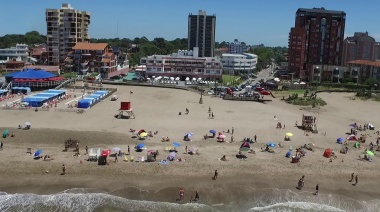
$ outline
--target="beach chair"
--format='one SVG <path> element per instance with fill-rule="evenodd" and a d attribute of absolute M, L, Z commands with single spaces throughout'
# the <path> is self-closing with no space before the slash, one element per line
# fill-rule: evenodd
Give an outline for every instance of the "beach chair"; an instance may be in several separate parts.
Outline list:
<path fill-rule="evenodd" d="M 134 162 L 134 156 L 131 156 L 131 157 L 130 161 L 133 162 Z"/>
<path fill-rule="evenodd" d="M 27 148 L 27 149 L 26 153 L 31 154 L 32 154 L 31 148 Z"/>
<path fill-rule="evenodd" d="M 129 161 L 128 156 L 125 155 L 123 161 L 128 162 Z"/>
<path fill-rule="evenodd" d="M 168 146 L 170 147 L 165 147 L 165 151 L 169 151 L 172 150 L 172 147 Z"/>
<path fill-rule="evenodd" d="M 145 162 L 145 157 L 143 155 L 140 160 L 140 162 Z"/>

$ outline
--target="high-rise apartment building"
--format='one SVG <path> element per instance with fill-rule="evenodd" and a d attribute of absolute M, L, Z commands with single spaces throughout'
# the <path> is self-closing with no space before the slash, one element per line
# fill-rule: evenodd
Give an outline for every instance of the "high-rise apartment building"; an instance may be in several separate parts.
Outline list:
<path fill-rule="evenodd" d="M 76 10 L 69 5 L 71 4 L 62 4 L 62 7 L 59 9 L 46 9 L 47 37 L 47 48 L 46 46 L 48 63 L 50 65 L 57 65 L 61 64 L 66 57 L 67 54 L 77 42 L 85 42 L 89 41 L 88 28 L 90 21 L 90 13 L 84 11 Z"/>
<path fill-rule="evenodd" d="M 355 32 L 353 36 L 348 37 L 344 40 L 343 51 L 343 65 L 347 65 L 347 62 L 357 60 L 367 60 L 372 61 L 376 60 L 376 51 L 379 45 L 380 44 L 376 43 L 374 38 L 368 35 L 368 32 Z"/>
<path fill-rule="evenodd" d="M 294 77 L 304 78 L 307 76 L 305 72 L 311 64 L 341 65 L 342 61 L 343 45 L 346 15 L 346 13 L 342 11 L 325 10 L 324 8 L 305 9 L 301 8 L 296 11 L 295 27 L 291 29 L 289 40 L 289 73 L 295 73 Z"/>
<path fill-rule="evenodd" d="M 238 39 L 234 39 L 234 42 L 229 43 L 229 46 L 228 53 L 233 54 L 242 54 L 246 52 L 247 51 L 247 47 L 245 43 L 243 42 L 239 42 Z"/>
<path fill-rule="evenodd" d="M 189 14 L 188 19 L 188 50 L 192 50 L 195 46 L 199 48 L 199 57 L 214 57 L 215 41 L 215 37 L 216 15 L 207 15 L 205 11 L 199 10 L 198 15 Z"/>

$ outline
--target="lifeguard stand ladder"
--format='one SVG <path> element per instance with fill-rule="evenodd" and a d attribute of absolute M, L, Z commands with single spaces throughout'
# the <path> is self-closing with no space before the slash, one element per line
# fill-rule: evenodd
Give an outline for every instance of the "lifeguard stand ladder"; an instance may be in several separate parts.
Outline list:
<path fill-rule="evenodd" d="M 135 116 L 133 112 L 133 108 L 131 106 L 131 102 L 121 102 L 121 105 L 119 110 L 118 119 L 122 118 L 124 116 L 124 112 L 128 114 L 127 116 L 131 119 L 135 119 Z"/>

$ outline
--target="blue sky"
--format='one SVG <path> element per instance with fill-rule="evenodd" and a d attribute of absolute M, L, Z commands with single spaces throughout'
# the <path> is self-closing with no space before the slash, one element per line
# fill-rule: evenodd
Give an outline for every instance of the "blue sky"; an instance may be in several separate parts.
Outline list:
<path fill-rule="evenodd" d="M 347 14 L 345 36 L 349 36 L 358 31 L 367 31 L 380 42 L 380 22 L 379 0 L 261 0 L 237 0 L 233 1 L 221 0 L 101 0 L 73 0 L 69 1 L 47 0 L 19 0 L 15 1 L 1 1 L 0 16 L 1 23 L 0 36 L 7 34 L 23 34 L 28 31 L 36 30 L 46 35 L 45 8 L 60 8 L 62 3 L 69 3 L 76 9 L 91 12 L 91 22 L 89 30 L 91 38 L 102 38 L 125 37 L 132 38 L 146 36 L 149 40 L 159 36 L 169 40 L 187 37 L 187 17 L 189 13 L 197 14 L 199 10 L 204 10 L 209 14 L 216 14 L 217 18 L 216 35 L 216 41 L 232 41 L 236 38 L 249 44 L 258 44 L 262 43 L 268 46 L 287 46 L 289 30 L 294 24 L 295 13 L 298 8 L 324 7 L 333 10 L 344 10 Z"/>

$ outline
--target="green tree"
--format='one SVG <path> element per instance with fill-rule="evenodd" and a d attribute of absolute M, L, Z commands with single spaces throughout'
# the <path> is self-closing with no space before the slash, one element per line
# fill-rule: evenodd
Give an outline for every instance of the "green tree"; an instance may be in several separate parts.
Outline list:
<path fill-rule="evenodd" d="M 371 88 L 376 87 L 379 85 L 379 81 L 377 79 L 373 78 L 370 78 L 366 80 L 365 83 L 365 84 L 370 86 Z"/>

